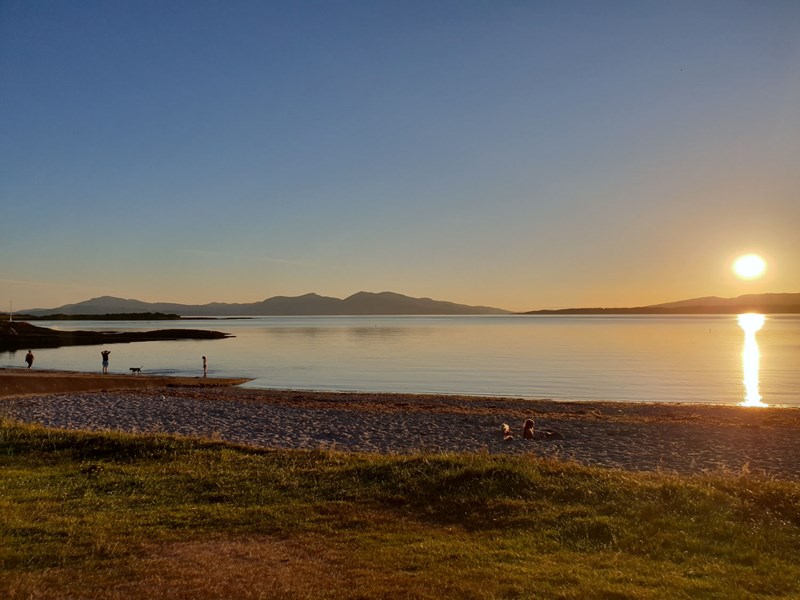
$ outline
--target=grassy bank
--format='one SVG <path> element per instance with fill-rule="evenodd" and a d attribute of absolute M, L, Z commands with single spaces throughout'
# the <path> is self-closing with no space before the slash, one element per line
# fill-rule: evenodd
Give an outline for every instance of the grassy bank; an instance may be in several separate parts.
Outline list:
<path fill-rule="evenodd" d="M 0 598 L 379 598 L 759 598 L 800 597 L 800 484 L 735 474 L 682 477 L 666 474 L 638 474 L 587 468 L 567 463 L 485 455 L 387 457 L 292 451 L 259 451 L 222 444 L 166 437 L 61 432 L 0 421 Z"/>

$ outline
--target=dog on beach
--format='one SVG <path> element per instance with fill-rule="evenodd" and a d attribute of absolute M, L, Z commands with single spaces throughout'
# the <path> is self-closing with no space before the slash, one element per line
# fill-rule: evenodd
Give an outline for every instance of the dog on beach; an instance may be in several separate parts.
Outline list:
<path fill-rule="evenodd" d="M 513 440 L 513 435 L 511 434 L 511 430 L 509 425 L 505 423 L 503 423 L 501 427 L 501 431 L 503 436 L 503 440 L 505 441 L 509 441 Z"/>
<path fill-rule="evenodd" d="M 532 419 L 528 419 L 524 422 L 523 429 L 523 439 L 534 439 L 534 422 Z"/>
<path fill-rule="evenodd" d="M 129 367 L 131 374 L 135 375 L 139 375 L 141 374 L 142 366 L 138 367 Z"/>

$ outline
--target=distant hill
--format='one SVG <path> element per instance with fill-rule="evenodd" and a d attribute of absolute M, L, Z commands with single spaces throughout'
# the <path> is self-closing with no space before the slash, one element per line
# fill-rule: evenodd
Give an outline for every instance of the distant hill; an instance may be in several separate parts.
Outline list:
<path fill-rule="evenodd" d="M 800 293 L 768 293 L 743 295 L 735 298 L 723 298 L 711 296 L 640 307 L 600 308 L 575 308 L 529 311 L 522 314 L 735 314 L 749 311 L 770 314 L 800 314 Z"/>
<path fill-rule="evenodd" d="M 733 298 L 723 298 L 714 296 L 697 298 L 654 305 L 654 307 L 671 308 L 677 308 L 693 306 L 714 307 L 735 307 L 739 308 L 768 306 L 772 307 L 787 306 L 796 306 L 800 305 L 800 293 L 767 293 L 765 294 L 749 294 L 740 296 Z"/>
<path fill-rule="evenodd" d="M 152 312 L 176 314 L 186 317 L 199 316 L 265 316 L 360 315 L 457 315 L 506 314 L 510 312 L 497 308 L 465 305 L 425 298 L 414 298 L 391 292 L 374 293 L 359 292 L 344 299 L 322 296 L 312 293 L 294 297 L 279 296 L 252 303 L 212 303 L 201 305 L 192 305 L 172 303 L 152 303 L 106 296 L 50 309 L 34 309 L 19 311 L 36 316 L 46 316 L 56 314 L 106 315 L 105 314 Z"/>

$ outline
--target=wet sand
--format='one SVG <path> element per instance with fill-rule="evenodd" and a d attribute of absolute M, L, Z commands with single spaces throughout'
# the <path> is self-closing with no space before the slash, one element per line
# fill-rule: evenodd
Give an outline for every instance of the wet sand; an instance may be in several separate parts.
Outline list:
<path fill-rule="evenodd" d="M 248 379 L 232 378 L 178 377 L 143 375 L 128 375 L 92 373 L 68 371 L 57 371 L 19 368 L 5 369 L 0 368 L 0 399 L 7 397 L 45 393 L 96 391 L 105 390 L 121 390 L 152 389 L 169 386 L 174 387 L 182 386 L 215 387 L 239 385 L 248 381 Z"/>
<path fill-rule="evenodd" d="M 584 402 L 428 395 L 344 393 L 250 389 L 236 386 L 243 380 L 77 374 L 0 369 L 0 417 L 58 428 L 168 433 L 217 439 L 265 448 L 331 449 L 350 452 L 398 453 L 429 452 L 475 452 L 525 454 L 573 460 L 585 464 L 633 470 L 691 473 L 721 470 L 737 473 L 747 472 L 800 481 L 800 408 L 750 408 L 726 405 Z M 522 422 L 527 418 L 534 418 L 536 435 L 531 441 L 522 438 Z M 509 423 L 515 439 L 503 441 L 501 423 Z"/>

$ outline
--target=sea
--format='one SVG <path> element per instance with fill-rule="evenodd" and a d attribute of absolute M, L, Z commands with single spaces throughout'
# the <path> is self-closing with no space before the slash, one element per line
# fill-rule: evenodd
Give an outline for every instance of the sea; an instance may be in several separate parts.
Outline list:
<path fill-rule="evenodd" d="M 37 325 L 63 330 L 127 331 L 178 328 L 212 329 L 229 333 L 234 337 L 209 341 L 164 341 L 110 345 L 110 373 L 129 373 L 129 367 L 141 367 L 144 374 L 202 376 L 202 356 L 208 357 L 209 377 L 239 377 L 252 379 L 245 387 L 283 389 L 491 396 L 581 401 L 673 402 L 790 406 L 800 406 L 800 315 L 693 315 L 689 316 L 597 315 L 496 315 L 488 316 L 322 316 L 200 319 L 185 318 L 178 321 L 38 321 Z M 34 368 L 101 372 L 100 345 L 35 350 Z M 0 353 L 0 367 L 23 367 L 26 350 Z"/>

